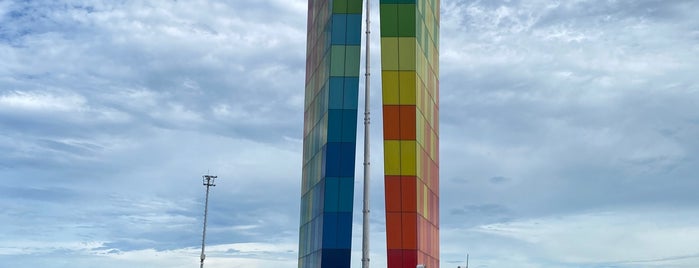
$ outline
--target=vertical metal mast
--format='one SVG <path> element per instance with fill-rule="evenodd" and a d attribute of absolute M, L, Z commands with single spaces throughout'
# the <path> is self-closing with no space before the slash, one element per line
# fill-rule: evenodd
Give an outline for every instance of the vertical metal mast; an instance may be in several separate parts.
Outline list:
<path fill-rule="evenodd" d="M 370 134 L 369 130 L 370 124 L 370 4 L 371 0 L 366 0 L 366 36 L 365 40 L 366 44 L 365 54 L 366 60 L 365 69 L 365 91 L 364 134 L 364 172 L 363 195 L 363 226 L 362 259 L 362 268 L 369 268 L 369 215 L 370 210 L 369 205 L 370 165 Z"/>
<path fill-rule="evenodd" d="M 205 252 L 205 244 L 206 230 L 207 222 L 208 206 L 209 188 L 213 186 L 215 186 L 214 181 L 217 177 L 218 176 L 204 175 L 202 176 L 203 180 L 203 185 L 206 186 L 205 210 L 204 213 L 204 222 L 202 240 L 202 248 L 200 258 L 200 268 L 203 268 L 204 264 L 205 256 L 204 250 Z"/>

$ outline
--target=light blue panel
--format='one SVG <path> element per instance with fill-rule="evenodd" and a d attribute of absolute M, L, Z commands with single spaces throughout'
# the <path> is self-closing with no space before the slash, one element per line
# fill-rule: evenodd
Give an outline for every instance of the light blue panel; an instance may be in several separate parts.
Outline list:
<path fill-rule="evenodd" d="M 329 177 L 325 179 L 324 208 L 324 212 L 337 212 L 339 204 L 339 195 L 340 191 L 339 178 L 333 177 Z"/>
<path fill-rule="evenodd" d="M 331 45 L 341 45 L 346 43 L 347 27 L 347 18 L 348 18 L 347 14 L 332 14 L 332 22 Z"/>
<path fill-rule="evenodd" d="M 347 33 L 346 38 L 346 44 L 351 45 L 360 45 L 361 41 L 362 14 L 348 14 L 346 20 Z"/>
<path fill-rule="evenodd" d="M 343 110 L 339 109 L 329 109 L 328 112 L 328 134 L 327 138 L 328 142 L 338 142 L 342 141 L 342 122 Z"/>
<path fill-rule="evenodd" d="M 339 181 L 339 188 L 340 190 L 338 198 L 339 203 L 338 204 L 338 212 L 353 212 L 354 177 L 342 177 Z"/>
<path fill-rule="evenodd" d="M 344 77 L 330 77 L 329 82 L 329 100 L 328 109 L 342 109 L 344 104 L 344 87 L 346 83 Z"/>
<path fill-rule="evenodd" d="M 359 77 L 344 77 L 344 84 L 343 109 L 357 109 L 358 105 Z"/>

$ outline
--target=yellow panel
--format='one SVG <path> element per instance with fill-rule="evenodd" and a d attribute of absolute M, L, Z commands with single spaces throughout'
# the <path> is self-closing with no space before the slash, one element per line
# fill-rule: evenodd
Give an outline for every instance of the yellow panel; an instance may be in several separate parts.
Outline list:
<path fill-rule="evenodd" d="M 382 71 L 382 87 L 383 105 L 398 105 L 399 103 L 399 71 Z"/>
<path fill-rule="evenodd" d="M 415 70 L 416 64 L 416 37 L 399 37 L 398 40 L 398 50 L 399 64 L 398 68 L 401 70 Z"/>
<path fill-rule="evenodd" d="M 384 169 L 385 175 L 401 175 L 401 148 L 400 141 L 396 140 L 385 140 L 384 143 Z"/>
<path fill-rule="evenodd" d="M 421 150 L 420 146 L 416 146 L 416 158 L 415 156 L 416 162 L 416 176 L 421 179 L 423 178 L 423 166 L 422 164 L 423 162 L 422 157 L 423 159 L 423 154 L 421 153 L 422 149 Z"/>
<path fill-rule="evenodd" d="M 416 176 L 416 142 L 413 140 L 404 140 L 400 142 L 400 175 L 412 176 Z"/>
<path fill-rule="evenodd" d="M 381 37 L 381 60 L 382 70 L 400 70 L 398 65 L 399 61 L 399 56 L 398 52 L 399 52 L 398 37 Z"/>
<path fill-rule="evenodd" d="M 400 105 L 416 105 L 416 72 L 412 71 L 402 71 L 399 73 L 400 83 Z"/>
<path fill-rule="evenodd" d="M 427 93 L 427 88 L 425 87 L 425 83 L 422 79 L 422 78 L 418 77 L 417 82 L 418 97 L 415 101 L 417 102 L 417 109 L 424 113 L 425 109 L 426 106 L 427 108 L 427 101 L 428 101 L 430 97 Z"/>

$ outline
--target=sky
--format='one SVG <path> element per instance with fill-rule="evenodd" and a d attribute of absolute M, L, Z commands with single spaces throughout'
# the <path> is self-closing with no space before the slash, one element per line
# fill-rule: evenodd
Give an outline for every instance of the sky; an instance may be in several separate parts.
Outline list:
<path fill-rule="evenodd" d="M 195 267 L 199 261 L 205 190 L 200 177 L 204 174 L 219 175 L 209 199 L 206 267 L 296 268 L 300 196 L 307 1 L 298 0 L 214 1 L 0 0 L 0 266 L 20 268 L 97 267 Z M 547 0 L 441 0 L 440 83 L 441 267 L 464 265 L 468 253 L 471 268 L 516 267 L 699 267 L 699 127 L 699 1 L 686 0 Z M 372 1 L 372 81 L 371 267 L 386 267 L 384 221 L 378 1 Z M 361 191 L 355 193 L 352 268 L 361 267 Z M 355 189 L 362 189 L 361 165 L 357 165 Z"/>

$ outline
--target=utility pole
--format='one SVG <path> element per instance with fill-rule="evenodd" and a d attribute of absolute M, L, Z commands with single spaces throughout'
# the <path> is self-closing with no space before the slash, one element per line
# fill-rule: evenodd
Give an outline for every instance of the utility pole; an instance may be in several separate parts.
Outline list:
<path fill-rule="evenodd" d="M 204 209 L 204 220 L 202 240 L 202 246 L 200 258 L 200 268 L 203 268 L 204 264 L 205 256 L 205 243 L 206 231 L 207 221 L 208 207 L 208 203 L 209 191 L 210 187 L 216 186 L 215 183 L 216 176 L 208 175 L 208 174 L 202 176 L 203 180 L 203 185 L 206 186 L 205 211 Z"/>
<path fill-rule="evenodd" d="M 363 197 L 363 213 L 362 258 L 362 268 L 369 268 L 370 257 L 369 256 L 369 215 L 370 209 L 369 202 L 370 168 L 370 114 L 370 4 L 371 0 L 366 0 L 366 38 L 365 58 L 366 62 L 365 67 L 365 94 L 364 131 L 364 168 Z"/>

